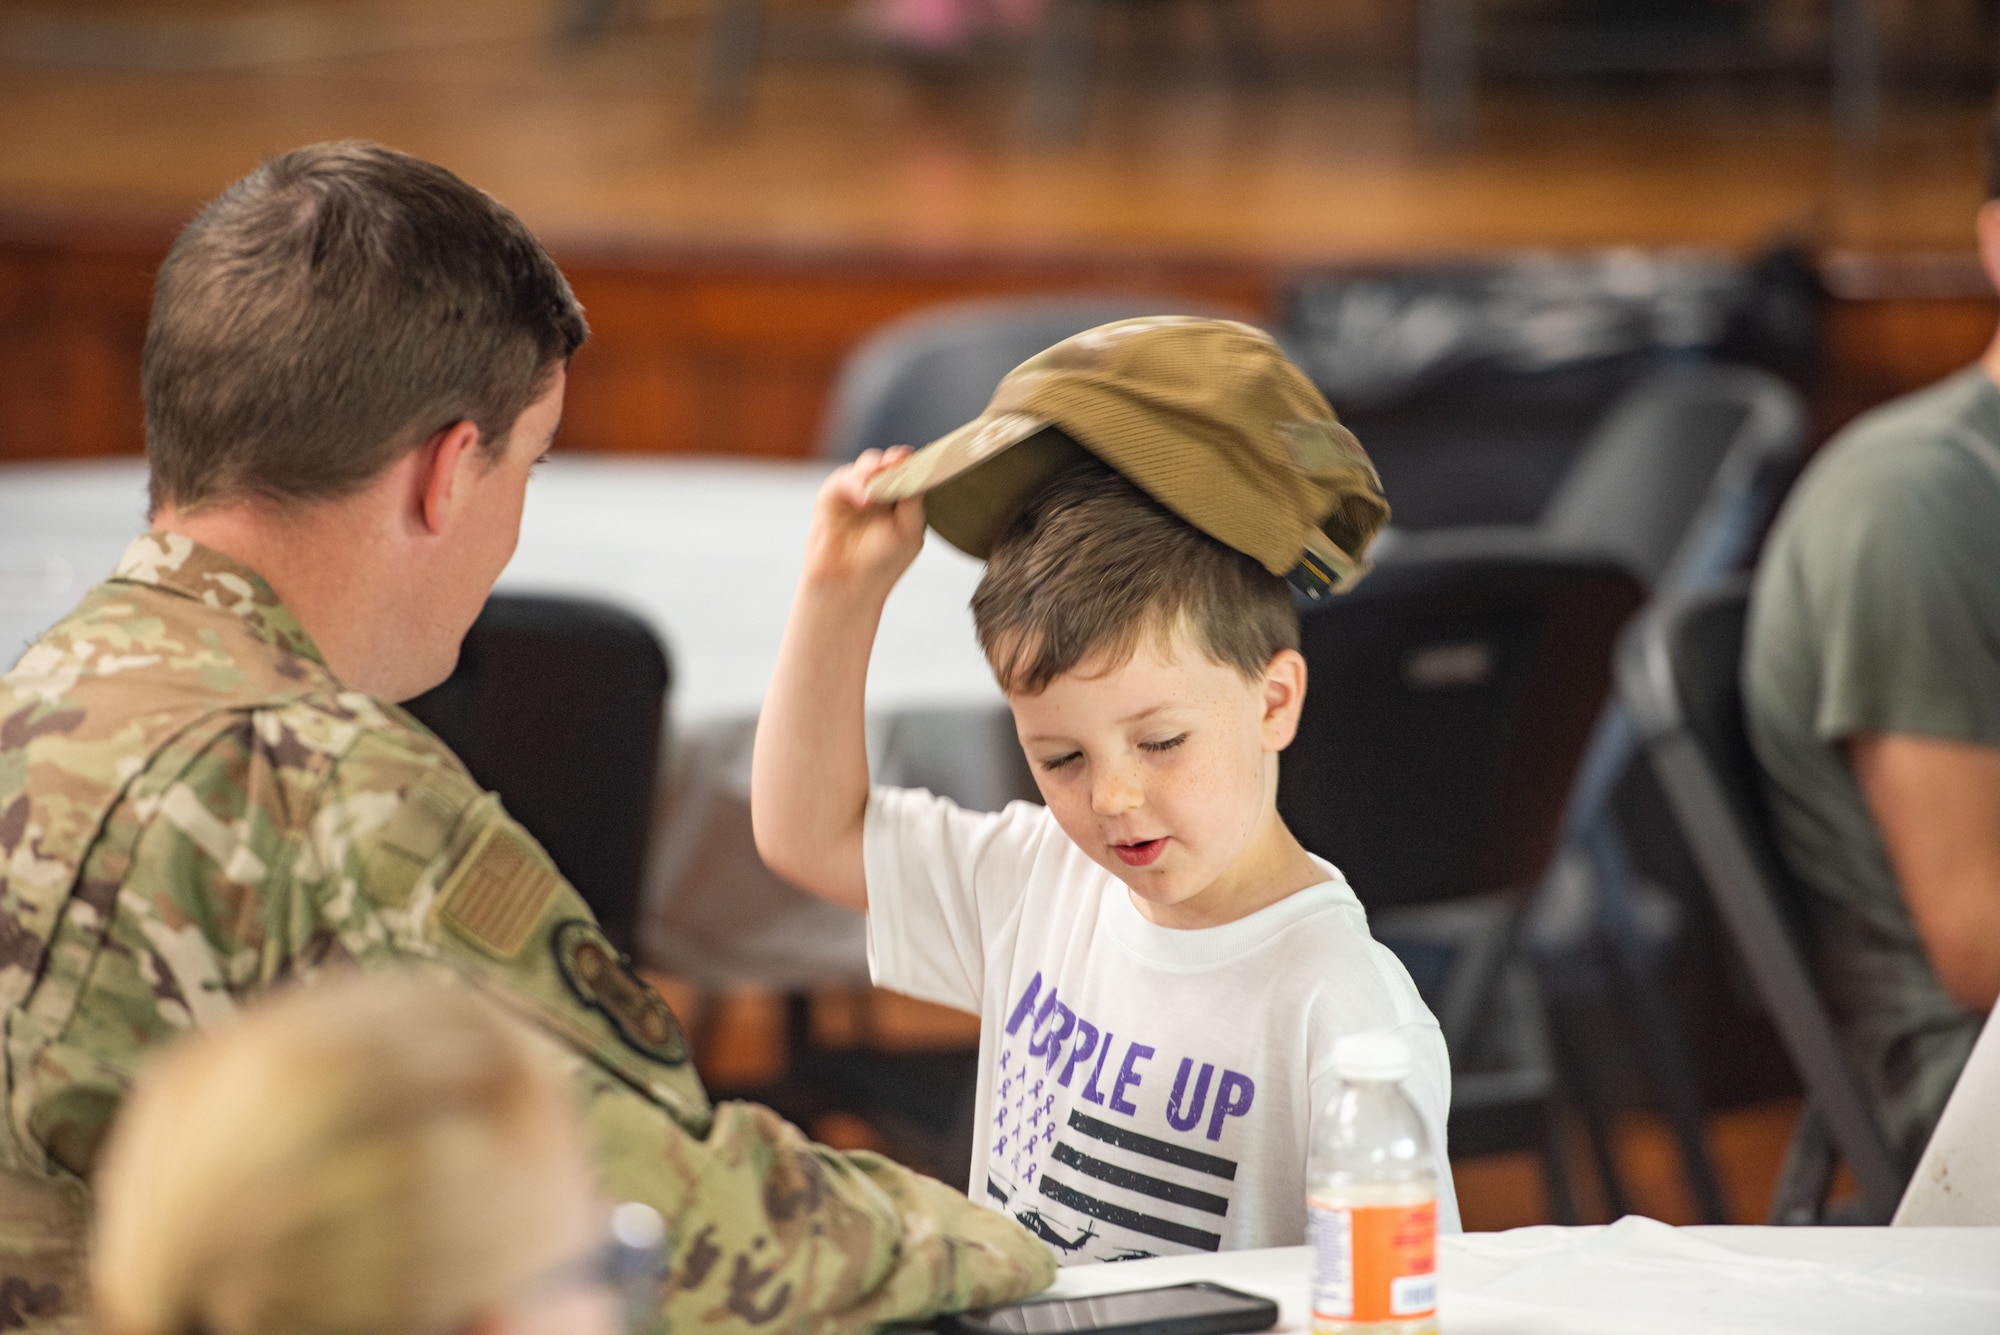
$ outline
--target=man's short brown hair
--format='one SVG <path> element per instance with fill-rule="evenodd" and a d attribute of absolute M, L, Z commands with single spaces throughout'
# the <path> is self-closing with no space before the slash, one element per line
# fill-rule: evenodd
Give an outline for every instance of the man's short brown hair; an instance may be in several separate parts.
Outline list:
<path fill-rule="evenodd" d="M 1055 478 L 1022 512 L 995 547 L 971 603 L 978 636 L 1004 692 L 1033 695 L 1089 659 L 1115 666 L 1128 660 L 1144 634 L 1184 631 L 1211 660 L 1257 681 L 1278 652 L 1299 646 L 1299 623 L 1288 584 L 1255 561 L 1185 523 L 1108 467 L 1090 461 Z"/>
<path fill-rule="evenodd" d="M 349 495 L 440 429 L 471 419 L 487 445 L 499 442 L 588 334 L 583 313 L 560 271 L 525 226 L 499 203 L 440 167 L 377 145 L 349 142 L 310 145 L 275 158 L 229 187 L 180 234 L 157 276 L 142 373 L 153 505 L 190 509 L 237 500 L 300 501 Z"/>

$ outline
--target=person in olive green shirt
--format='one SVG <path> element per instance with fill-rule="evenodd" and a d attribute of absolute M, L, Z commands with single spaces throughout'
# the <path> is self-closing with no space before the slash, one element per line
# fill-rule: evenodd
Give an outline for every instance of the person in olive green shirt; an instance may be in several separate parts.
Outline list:
<path fill-rule="evenodd" d="M 2000 337 L 1979 364 L 1867 415 L 1843 431 L 1811 464 L 1781 512 L 1760 566 L 1753 595 L 1744 669 L 1746 712 L 1784 855 L 1806 890 L 1817 968 L 1851 1060 L 1870 1095 L 1891 1150 L 1907 1168 L 1914 1166 L 2000 989 Z M 2000 134 L 1989 149 L 1989 200 L 1977 218 L 1986 271 L 2000 284 Z"/>
<path fill-rule="evenodd" d="M 333 970 L 415 969 L 483 990 L 555 1038 L 567 1060 L 607 1197 L 644 1202 L 663 1214 L 675 1245 L 662 1319 L 683 1334 L 717 1327 L 841 1333 L 1025 1295 L 1053 1277 L 1049 1251 L 1010 1220 L 876 1155 L 825 1150 L 763 1107 L 709 1103 L 674 1015 L 617 954 L 543 852 L 437 739 L 396 705 L 442 680 L 516 542 L 529 473 L 558 430 L 568 360 L 587 334 L 581 309 L 555 266 L 513 214 L 442 169 L 373 145 L 332 143 L 286 153 L 230 188 L 184 231 L 160 270 L 143 366 L 154 529 L 0 680 L 0 1005 L 9 1106 L 0 1123 L 0 1327 L 74 1327 L 85 1311 L 81 1261 L 93 1167 L 130 1080 L 147 1057 L 185 1032 L 215 1026 L 266 991 Z"/>

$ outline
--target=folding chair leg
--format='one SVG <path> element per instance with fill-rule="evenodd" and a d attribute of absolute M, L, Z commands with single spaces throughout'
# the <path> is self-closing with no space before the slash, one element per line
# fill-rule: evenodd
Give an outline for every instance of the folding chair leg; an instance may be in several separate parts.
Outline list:
<path fill-rule="evenodd" d="M 1541 1157 L 1547 1206 L 1557 1222 L 1570 1226 L 1582 1222 L 1576 1199 L 1571 1153 L 1570 1105 L 1579 1087 L 1572 1074 L 1578 1069 L 1545 997 L 1531 957 L 1520 947 L 1518 931 L 1509 930 L 1507 966 L 1495 981 L 1513 997 L 1513 1007 L 1526 1022 L 1520 1036 L 1528 1042 L 1528 1061 L 1547 1073 L 1543 1102 L 1544 1151 Z M 1614 1163 L 1601 1154 L 1607 1142 L 1598 1126 L 1590 1125 L 1593 1152 L 1598 1154 L 1599 1169 L 1605 1176 L 1606 1197 L 1616 1202 L 1616 1212 L 1622 1216 L 1624 1196 Z M 1589 1097 L 1584 1100 L 1587 1124 L 1595 1117 Z"/>
<path fill-rule="evenodd" d="M 1809 1099 L 1802 1108 L 1769 1208 L 1767 1222 L 1774 1225 L 1811 1226 L 1822 1222 L 1836 1162 L 1836 1153 L 1827 1128 L 1816 1106 Z"/>
<path fill-rule="evenodd" d="M 1581 1113 L 1606 1210 L 1614 1220 L 1630 1213 L 1630 1201 L 1623 1183 L 1610 1117 L 1595 1083 L 1587 1075 L 1587 1064 L 1581 1061 L 1559 1018 L 1551 1011 L 1549 1026 L 1555 1076 L 1551 1103 L 1561 1098 L 1573 1099 Z"/>
<path fill-rule="evenodd" d="M 803 989 L 795 989 L 786 993 L 784 1000 L 786 1057 L 789 1068 L 795 1072 L 812 1062 L 815 1054 L 812 1038 L 812 995 Z"/>
<path fill-rule="evenodd" d="M 1705 1141 L 1705 1112 L 1695 1090 L 1693 1073 L 1666 998 L 1643 971 L 1620 954 L 1619 963 L 1636 1017 L 1647 1070 L 1665 1109 L 1678 1146 L 1683 1168 L 1701 1223 L 1727 1224 L 1729 1215 L 1717 1173 Z"/>
<path fill-rule="evenodd" d="M 1557 1092 L 1552 1091 L 1543 1108 L 1544 1143 L 1541 1157 L 1543 1184 L 1548 1209 L 1555 1222 L 1565 1226 L 1575 1226 L 1583 1222 L 1577 1206 L 1571 1162 L 1570 1121 L 1565 1102 Z"/>
<path fill-rule="evenodd" d="M 1729 1215 L 1716 1169 L 1705 1143 L 1706 1116 L 1673 1008 L 1645 962 L 1635 926 L 1629 855 L 1615 824 L 1607 814 L 1594 821 L 1582 837 L 1598 884 L 1597 935 L 1616 972 L 1635 1022 L 1645 1072 L 1670 1122 L 1696 1212 L 1703 1223 L 1728 1223 Z"/>

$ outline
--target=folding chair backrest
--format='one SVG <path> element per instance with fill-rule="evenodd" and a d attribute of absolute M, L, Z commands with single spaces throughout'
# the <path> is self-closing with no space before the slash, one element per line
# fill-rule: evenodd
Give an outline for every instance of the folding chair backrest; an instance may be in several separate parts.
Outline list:
<path fill-rule="evenodd" d="M 1869 1216 L 1886 1223 L 1903 1190 L 1903 1176 L 1891 1158 L 1858 1082 L 1840 1050 L 1836 1033 L 1800 948 L 1799 899 L 1776 847 L 1743 717 L 1739 675 L 1749 588 L 1748 576 L 1737 576 L 1696 591 L 1660 599 L 1636 622 L 1619 647 L 1618 687 L 1691 853 L 1836 1149 L 1852 1170 Z"/>
<path fill-rule="evenodd" d="M 1696 362 L 1663 369 L 1632 387 L 1605 413 L 1537 526 L 1554 546 L 1615 555 L 1656 595 L 1707 584 L 1742 566 L 1752 555 L 1801 462 L 1806 422 L 1803 402 L 1789 386 L 1766 372 L 1740 366 Z M 1612 796 L 1631 762 L 1634 737 L 1615 700 L 1605 710 L 1571 800 L 1571 838 L 1586 839 L 1605 828 Z"/>
<path fill-rule="evenodd" d="M 1298 735 L 1281 764 L 1279 808 L 1302 843 L 1341 867 L 1371 911 L 1532 887 L 1546 866 L 1583 746 L 1607 693 L 1615 637 L 1643 597 L 1637 582 L 1611 559 L 1550 552 L 1530 535 L 1435 532 L 1405 536 L 1355 591 L 1302 609 L 1302 638 L 1310 685 Z"/>
<path fill-rule="evenodd" d="M 1538 522 L 1543 533 L 1556 545 L 1617 555 L 1649 588 L 1660 590 L 1714 579 L 1736 567 L 1752 549 L 1798 463 L 1806 426 L 1803 405 L 1795 391 L 1770 374 L 1747 367 L 1698 363 L 1661 369 L 1623 394 L 1597 425 Z"/>
<path fill-rule="evenodd" d="M 896 321 L 871 336 L 847 360 L 837 381 L 816 452 L 824 458 L 851 459 L 864 450 L 902 444 L 921 446 L 970 421 L 984 410 L 1000 380 L 1015 367 L 1059 341 L 1108 322 L 1157 314 L 1241 316 L 1171 297 L 1069 295 L 965 302 L 930 308 Z"/>
<path fill-rule="evenodd" d="M 454 750 L 480 784 L 498 793 L 509 812 L 539 841 L 621 949 L 630 948 L 649 832 L 670 672 L 664 648 L 646 622 L 615 606 L 578 599 L 494 593 L 464 642 L 456 669 L 446 682 L 406 706 Z"/>

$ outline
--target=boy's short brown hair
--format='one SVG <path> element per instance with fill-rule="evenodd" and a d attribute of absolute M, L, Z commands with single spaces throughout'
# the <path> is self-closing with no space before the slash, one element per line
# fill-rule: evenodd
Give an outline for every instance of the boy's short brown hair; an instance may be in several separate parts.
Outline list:
<path fill-rule="evenodd" d="M 1279 651 L 1299 647 L 1299 624 L 1289 585 L 1257 562 L 1188 525 L 1114 471 L 1093 461 L 1077 465 L 1048 484 L 1022 511 L 995 547 L 971 603 L 979 639 L 1004 692 L 1033 695 L 1089 659 L 1105 657 L 1113 666 L 1130 658 L 1142 635 L 1185 629 L 1208 658 L 1256 681 Z"/>
<path fill-rule="evenodd" d="M 153 506 L 187 509 L 245 499 L 300 501 L 349 495 L 437 431 L 465 419 L 478 425 L 483 445 L 498 443 L 588 334 L 582 310 L 557 267 L 525 226 L 506 208 L 441 167 L 374 144 L 344 142 L 311 145 L 279 156 L 229 187 L 180 234 L 159 272 L 141 370 Z"/>

